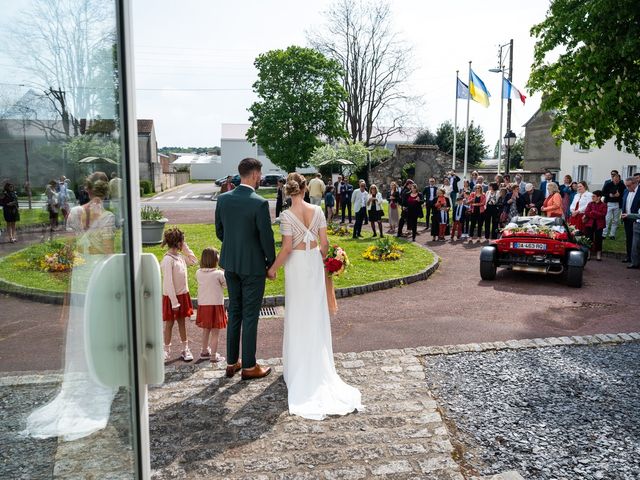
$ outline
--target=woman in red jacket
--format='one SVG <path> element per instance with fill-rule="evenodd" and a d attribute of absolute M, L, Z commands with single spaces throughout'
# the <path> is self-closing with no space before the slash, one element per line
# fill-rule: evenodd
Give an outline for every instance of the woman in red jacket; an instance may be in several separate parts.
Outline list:
<path fill-rule="evenodd" d="M 469 231 L 470 242 L 476 240 L 475 233 L 475 229 L 477 224 L 477 239 L 480 241 L 482 226 L 484 222 L 484 215 L 486 203 L 486 197 L 483 191 L 483 186 L 479 184 L 475 186 L 474 191 L 469 197 L 468 201 L 470 220 L 470 233 Z"/>
<path fill-rule="evenodd" d="M 596 254 L 596 260 L 600 261 L 601 257 L 603 240 L 602 235 L 606 222 L 607 204 L 602 201 L 602 193 L 599 189 L 592 193 L 592 200 L 587 206 L 584 215 L 583 225 L 585 230 L 585 235 L 591 239 L 592 243 L 591 252 Z"/>

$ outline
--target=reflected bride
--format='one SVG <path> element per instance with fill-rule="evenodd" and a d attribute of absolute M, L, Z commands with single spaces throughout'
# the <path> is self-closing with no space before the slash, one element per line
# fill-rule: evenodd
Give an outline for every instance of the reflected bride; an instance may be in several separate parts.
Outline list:
<path fill-rule="evenodd" d="M 91 201 L 85 205 L 74 207 L 69 214 L 68 225 L 78 234 L 77 247 L 86 262 L 72 270 L 69 314 L 66 337 L 64 375 L 60 391 L 52 401 L 32 412 L 26 420 L 26 429 L 21 433 L 37 438 L 62 437 L 66 441 L 82 438 L 104 428 L 108 421 L 112 401 L 117 390 L 100 384 L 87 362 L 85 333 L 88 317 L 92 312 L 86 312 L 84 295 L 92 272 L 114 252 L 115 216 L 103 208 L 103 201 L 109 190 L 108 178 L 101 172 L 95 172 L 87 178 L 86 185 Z"/>

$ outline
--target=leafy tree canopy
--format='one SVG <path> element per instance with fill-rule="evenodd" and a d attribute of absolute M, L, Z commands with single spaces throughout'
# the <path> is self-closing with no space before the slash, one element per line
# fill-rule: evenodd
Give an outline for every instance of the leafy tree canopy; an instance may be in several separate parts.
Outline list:
<path fill-rule="evenodd" d="M 249 140 L 260 145 L 272 162 L 287 171 L 294 171 L 297 167 L 306 166 L 315 148 L 321 144 L 319 137 L 324 137 L 328 139 L 343 138 L 347 135 L 342 126 L 342 120 L 340 114 L 340 102 L 346 98 L 346 93 L 340 82 L 341 69 L 338 63 L 325 57 L 315 50 L 295 46 L 291 46 L 285 50 L 275 50 L 259 55 L 254 64 L 258 71 L 258 79 L 252 87 L 259 99 L 249 109 L 251 126 L 247 134 Z"/>
<path fill-rule="evenodd" d="M 534 26 L 530 32 L 538 39 L 534 51 L 534 61 L 527 88 L 534 92 L 541 92 L 543 96 L 541 108 L 555 113 L 552 133 L 558 139 L 585 146 L 597 145 L 601 147 L 607 140 L 614 138 L 618 148 L 640 155 L 640 96 L 637 89 L 640 84 L 640 5 L 637 0 L 553 0 L 544 21 Z M 554 62 L 548 59 L 549 54 L 555 55 L 558 50 L 562 51 Z"/>
<path fill-rule="evenodd" d="M 421 131 L 417 136 L 413 143 L 420 145 L 436 145 L 442 151 L 452 155 L 453 153 L 453 125 L 449 120 L 441 124 L 434 134 L 427 129 Z M 482 127 L 476 126 L 471 122 L 469 128 L 469 137 L 468 160 L 469 165 L 477 165 L 485 158 L 489 150 L 485 143 L 485 139 Z M 462 159 L 464 156 L 465 134 L 465 130 L 458 127 L 456 141 L 456 157 Z"/>
<path fill-rule="evenodd" d="M 422 129 L 417 135 L 414 141 L 414 144 L 421 145 L 436 145 L 436 136 L 428 129 Z"/>

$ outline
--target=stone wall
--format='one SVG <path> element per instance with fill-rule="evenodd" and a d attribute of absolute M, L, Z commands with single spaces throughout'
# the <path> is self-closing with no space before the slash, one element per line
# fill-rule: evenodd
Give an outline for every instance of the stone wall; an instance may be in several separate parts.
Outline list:
<path fill-rule="evenodd" d="M 553 122 L 553 116 L 548 112 L 539 111 L 525 124 L 524 167 L 528 170 L 537 171 L 547 169 L 556 172 L 560 170 L 560 147 L 550 133 Z"/>
<path fill-rule="evenodd" d="M 403 167 L 408 163 L 415 163 L 415 168 L 414 181 L 421 187 L 425 186 L 428 182 L 429 177 L 434 176 L 440 181 L 451 169 L 452 165 L 452 156 L 439 150 L 437 146 L 429 145 L 397 145 L 394 154 L 390 159 L 374 168 L 371 173 L 370 181 L 378 185 L 383 190 L 387 190 L 391 181 L 400 182 Z M 460 177 L 463 167 L 463 159 L 456 159 L 456 171 Z"/>

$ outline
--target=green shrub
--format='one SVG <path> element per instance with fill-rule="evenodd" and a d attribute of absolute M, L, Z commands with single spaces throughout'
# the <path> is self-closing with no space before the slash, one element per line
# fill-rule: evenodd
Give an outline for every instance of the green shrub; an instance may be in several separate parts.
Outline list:
<path fill-rule="evenodd" d="M 143 194 L 148 194 L 153 192 L 153 186 L 151 181 L 145 180 L 141 180 L 140 182 L 140 186 L 143 190 Z"/>

